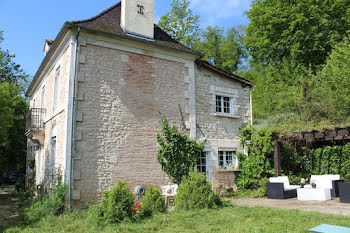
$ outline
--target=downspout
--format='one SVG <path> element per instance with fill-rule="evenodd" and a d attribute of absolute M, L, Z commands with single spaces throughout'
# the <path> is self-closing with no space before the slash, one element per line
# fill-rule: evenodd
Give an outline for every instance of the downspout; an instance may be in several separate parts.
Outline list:
<path fill-rule="evenodd" d="M 74 127 L 75 111 L 74 113 L 75 105 L 75 91 L 76 87 L 77 71 L 77 67 L 78 45 L 78 41 L 80 33 L 80 27 L 78 27 L 78 31 L 76 37 L 75 45 L 76 45 L 75 51 L 74 62 L 74 71 L 73 80 L 72 99 L 72 106 L 71 113 L 72 111 L 71 131 L 71 147 L 69 159 L 69 176 L 68 195 L 68 210 L 69 214 L 71 213 L 71 209 L 72 183 L 72 163 L 74 147 Z"/>

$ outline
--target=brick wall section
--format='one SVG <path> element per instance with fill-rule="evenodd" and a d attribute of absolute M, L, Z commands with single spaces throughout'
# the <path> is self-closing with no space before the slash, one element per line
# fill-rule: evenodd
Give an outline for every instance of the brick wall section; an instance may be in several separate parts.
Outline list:
<path fill-rule="evenodd" d="M 233 148 L 240 152 L 244 152 L 239 138 L 239 129 L 243 123 L 249 123 L 251 118 L 250 99 L 250 92 L 249 88 L 243 88 L 241 83 L 213 72 L 206 68 L 197 67 L 195 72 L 196 88 L 196 114 L 197 124 L 201 130 L 197 130 L 197 139 L 201 141 L 205 141 L 205 150 L 210 152 L 209 164 L 210 170 L 210 179 L 213 185 L 214 189 L 227 186 L 234 186 L 235 172 L 218 172 L 218 151 L 221 148 Z M 215 97 L 218 92 L 224 93 L 232 95 L 235 103 L 234 104 L 238 106 L 238 115 L 235 117 L 231 117 L 215 116 Z"/>
<path fill-rule="evenodd" d="M 77 122 L 77 130 L 82 133 L 82 139 L 75 142 L 75 148 L 81 159 L 74 160 L 74 173 L 81 175 L 74 182 L 74 189 L 80 191 L 80 202 L 85 203 L 96 202 L 96 197 L 100 198 L 102 191 L 108 189 L 120 179 L 126 180 L 132 190 L 138 185 L 151 185 L 159 186 L 165 184 L 169 181 L 156 160 L 157 147 L 156 132 L 160 132 L 161 117 L 166 116 L 170 124 L 174 124 L 180 129 L 182 125 L 179 104 L 181 107 L 186 121 L 190 117 L 184 113 L 189 101 L 185 96 L 185 92 L 188 88 L 188 84 L 185 84 L 185 77 L 188 70 L 183 63 L 175 62 L 87 44 L 81 48 L 80 54 L 84 61 L 80 66 L 80 73 L 85 75 L 84 81 L 78 83 L 78 92 L 83 93 L 84 97 L 82 101 L 78 101 L 77 110 L 83 114 L 83 122 Z"/>

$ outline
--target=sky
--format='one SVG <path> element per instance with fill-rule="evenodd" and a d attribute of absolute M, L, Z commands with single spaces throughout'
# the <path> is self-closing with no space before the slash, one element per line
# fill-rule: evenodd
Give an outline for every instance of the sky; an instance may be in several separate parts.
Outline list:
<path fill-rule="evenodd" d="M 118 2 L 118 0 L 59 0 L 55 1 L 33 0 L 0 0 L 0 7 L 1 11 L 0 18 L 0 30 L 4 31 L 3 35 L 5 40 L 0 44 L 1 48 L 9 50 L 11 54 L 16 54 L 15 62 L 20 65 L 24 71 L 31 76 L 34 76 L 44 57 L 43 50 L 45 39 L 54 39 L 63 25 L 65 21 L 69 21 L 86 19 L 94 16 Z M 240 25 L 246 25 L 250 22 L 244 14 L 249 9 L 251 0 L 191 0 L 191 8 L 196 15 L 200 15 L 200 21 L 201 27 L 212 26 L 218 26 L 222 28 L 228 28 Z M 155 23 L 157 23 L 160 17 L 171 9 L 171 0 L 155 0 Z"/>

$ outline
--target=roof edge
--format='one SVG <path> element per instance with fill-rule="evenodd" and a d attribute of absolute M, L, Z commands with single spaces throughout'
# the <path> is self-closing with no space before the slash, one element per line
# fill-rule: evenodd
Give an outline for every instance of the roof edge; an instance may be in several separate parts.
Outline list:
<path fill-rule="evenodd" d="M 52 44 L 50 49 L 44 58 L 39 67 L 30 84 L 25 94 L 26 97 L 29 97 L 29 95 L 38 79 L 45 67 L 52 57 L 58 46 L 63 38 L 64 34 L 71 28 L 70 24 L 66 22 L 62 27 Z"/>
<path fill-rule="evenodd" d="M 255 87 L 255 85 L 251 82 L 245 79 L 234 74 L 228 72 L 209 63 L 209 62 L 198 59 L 197 58 L 196 63 L 200 66 L 202 66 L 207 68 L 215 72 L 223 75 L 227 77 L 235 80 L 240 82 L 249 87 Z"/>
<path fill-rule="evenodd" d="M 101 16 L 107 13 L 113 9 L 119 6 L 120 4 L 121 6 L 121 1 L 113 5 L 105 10 L 94 16 L 90 18 L 83 20 L 72 21 L 68 21 L 68 22 L 73 24 L 82 23 L 89 22 L 100 17 Z"/>

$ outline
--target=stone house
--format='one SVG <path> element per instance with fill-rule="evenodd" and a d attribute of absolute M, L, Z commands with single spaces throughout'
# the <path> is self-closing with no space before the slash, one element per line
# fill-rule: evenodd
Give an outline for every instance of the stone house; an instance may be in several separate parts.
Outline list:
<path fill-rule="evenodd" d="M 200 60 L 200 54 L 174 40 L 154 24 L 154 11 L 153 0 L 123 0 L 90 19 L 65 23 L 54 41 L 46 41 L 44 51 L 46 55 L 27 91 L 26 95 L 30 98 L 30 109 L 27 119 L 26 134 L 28 138 L 28 171 L 35 171 L 35 182 L 46 187 L 59 175 L 71 186 L 70 197 L 73 203 L 78 205 L 92 203 L 101 197 L 102 191 L 108 189 L 119 179 L 126 180 L 132 190 L 139 185 L 149 185 L 160 186 L 168 183 L 169 179 L 162 170 L 156 159 L 157 148 L 156 133 L 160 131 L 161 121 L 163 117 L 194 139 L 205 142 L 205 149 L 196 169 L 205 173 L 216 189 L 222 186 L 233 186 L 238 164 L 236 152 L 244 152 L 239 139 L 239 129 L 243 123 L 250 123 L 252 119 L 252 106 L 251 93 L 253 86 L 251 82 L 215 67 L 208 63 Z"/>

